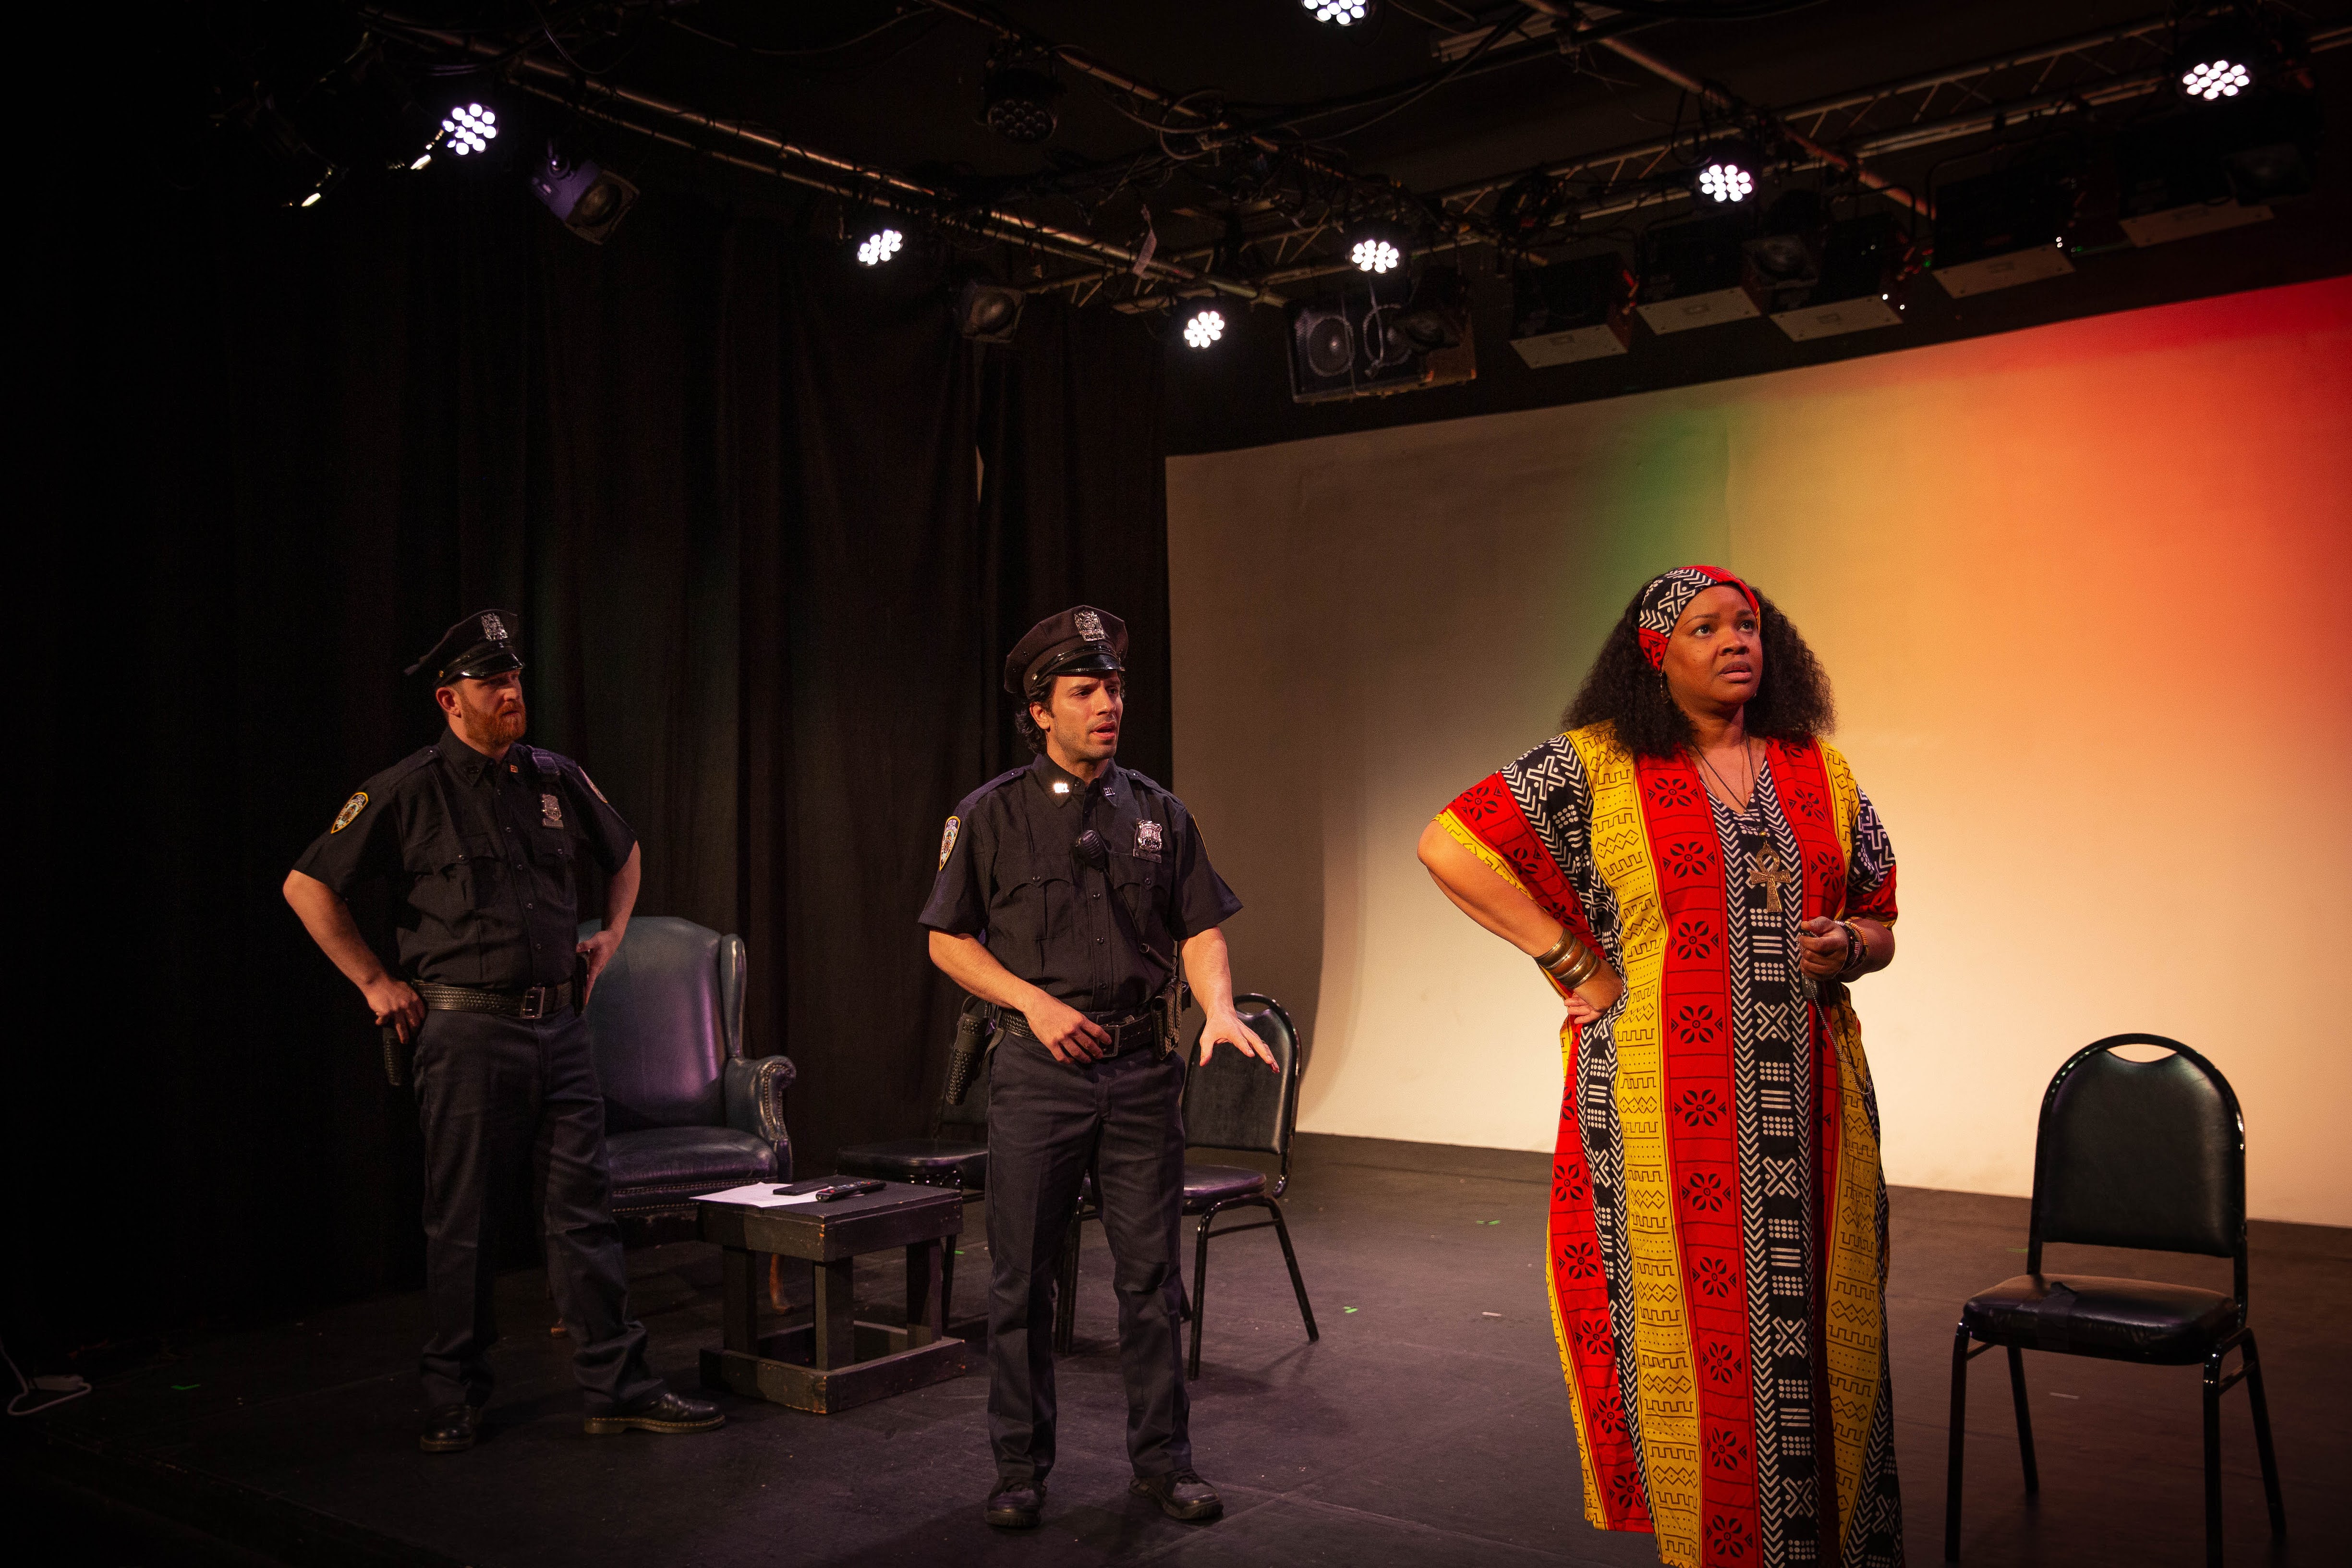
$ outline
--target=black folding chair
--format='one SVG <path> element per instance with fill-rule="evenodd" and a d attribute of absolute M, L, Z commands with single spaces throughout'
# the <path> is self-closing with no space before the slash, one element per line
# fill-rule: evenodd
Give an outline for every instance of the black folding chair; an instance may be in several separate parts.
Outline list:
<path fill-rule="evenodd" d="M 2242 1379 L 2248 1387 L 2272 1529 L 2283 1536 L 2285 1524 L 2255 1339 L 2248 1324 L 2243 1127 L 2238 1101 L 2223 1076 L 2195 1051 L 2164 1037 L 2130 1033 L 2100 1039 L 2066 1060 L 2045 1092 L 2039 1124 L 2025 1275 L 2007 1280 L 1965 1303 L 1953 1344 L 1945 1560 L 1958 1560 L 1968 1363 L 1998 1345 L 2007 1355 L 2027 1493 L 2039 1491 L 2021 1353 L 2026 1349 L 2161 1365 L 2201 1364 L 2207 1562 L 2213 1568 L 2222 1563 L 2220 1439 L 2221 1395 Z M 2158 1282 L 2042 1273 L 2042 1247 L 2050 1242 L 2227 1257 L 2234 1263 L 2232 1294 Z M 2174 1054 L 2149 1063 L 2114 1054 L 2127 1045 L 2160 1047 Z M 2224 1377 L 2222 1364 L 2232 1349 L 2240 1354 L 2240 1370 Z"/>
<path fill-rule="evenodd" d="M 941 1093 L 928 1136 L 845 1147 L 836 1154 L 835 1168 L 843 1174 L 960 1190 L 967 1205 L 984 1197 L 989 1160 L 987 1124 L 991 1079 L 984 1059 L 971 1077 L 961 1103 L 950 1104 Z M 954 1247 L 944 1248 L 941 1288 L 943 1315 L 953 1331 Z"/>
<path fill-rule="evenodd" d="M 1287 1184 L 1304 1053 L 1293 1023 L 1280 1005 L 1264 994 L 1244 994 L 1234 1000 L 1243 1021 L 1266 1044 L 1280 1070 L 1269 1073 L 1258 1060 L 1226 1047 L 1202 1066 L 1196 1053 L 1184 1087 L 1182 1107 L 1187 1148 L 1263 1153 L 1278 1157 L 1280 1168 L 1270 1188 L 1265 1173 L 1248 1167 L 1185 1163 L 1183 1214 L 1198 1216 L 1195 1265 L 1187 1310 L 1192 1322 L 1188 1375 L 1200 1376 L 1209 1240 L 1269 1226 L 1276 1232 L 1309 1341 L 1320 1340 L 1280 1202 Z M 1097 1216 L 1089 1183 L 1064 1252 L 1055 1333 L 1056 1348 L 1066 1351 L 1074 1343 L 1078 1224 Z M 1268 1218 L 1213 1229 L 1218 1215 L 1237 1208 L 1263 1208 Z"/>

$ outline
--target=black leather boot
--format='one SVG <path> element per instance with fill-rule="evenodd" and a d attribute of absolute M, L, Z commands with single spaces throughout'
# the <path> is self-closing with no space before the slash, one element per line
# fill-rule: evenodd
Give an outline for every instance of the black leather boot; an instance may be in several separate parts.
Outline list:
<path fill-rule="evenodd" d="M 1045 1499 L 1044 1485 L 1032 1480 L 1003 1480 L 986 1501 L 983 1516 L 985 1523 L 1002 1529 L 1034 1529 L 1040 1523 Z"/>
<path fill-rule="evenodd" d="M 419 1436 L 419 1447 L 425 1453 L 446 1453 L 465 1451 L 476 1445 L 481 1408 L 460 1403 L 436 1407 L 427 1416 Z"/>
<path fill-rule="evenodd" d="M 632 1428 L 667 1434 L 712 1430 L 723 1425 L 725 1418 L 714 1404 L 686 1398 L 667 1389 L 660 1395 L 632 1409 L 587 1415 L 583 1428 L 587 1435 L 619 1435 Z"/>
<path fill-rule="evenodd" d="M 1206 1522 L 1222 1516 L 1222 1501 L 1218 1494 L 1193 1471 L 1185 1469 L 1153 1477 L 1136 1477 L 1129 1489 L 1136 1495 L 1153 1499 L 1167 1516 L 1180 1521 Z"/>

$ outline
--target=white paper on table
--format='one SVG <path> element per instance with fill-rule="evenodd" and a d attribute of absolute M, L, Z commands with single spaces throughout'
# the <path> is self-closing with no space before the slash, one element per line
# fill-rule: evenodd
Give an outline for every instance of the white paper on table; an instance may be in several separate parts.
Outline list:
<path fill-rule="evenodd" d="M 761 1207 L 782 1206 L 815 1202 L 815 1194 L 778 1194 L 772 1183 L 760 1183 L 698 1195 L 697 1201 L 711 1201 Z"/>

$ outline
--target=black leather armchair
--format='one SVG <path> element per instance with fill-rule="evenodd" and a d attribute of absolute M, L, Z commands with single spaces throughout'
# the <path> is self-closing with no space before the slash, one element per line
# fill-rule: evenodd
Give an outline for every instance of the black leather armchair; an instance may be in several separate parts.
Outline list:
<path fill-rule="evenodd" d="M 796 1073 L 788 1057 L 741 1058 L 745 958 L 743 941 L 675 917 L 640 916 L 631 921 L 615 956 L 598 980 L 585 1015 L 605 1109 L 614 1214 L 633 1244 L 688 1239 L 696 1236 L 695 1195 L 761 1180 L 789 1181 L 793 1166 L 782 1099 Z M 601 921 L 580 927 L 583 938 L 601 929 Z"/>

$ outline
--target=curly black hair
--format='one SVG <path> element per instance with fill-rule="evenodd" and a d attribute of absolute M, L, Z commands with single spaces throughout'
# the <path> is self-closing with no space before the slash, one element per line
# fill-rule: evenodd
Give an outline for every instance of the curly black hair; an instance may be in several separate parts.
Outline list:
<path fill-rule="evenodd" d="M 1604 722 L 1613 726 L 1619 743 L 1638 756 L 1676 756 L 1695 742 L 1690 721 L 1668 693 L 1663 673 L 1653 667 L 1640 647 L 1636 629 L 1641 596 L 1638 591 L 1608 637 L 1582 686 L 1561 717 L 1564 730 Z M 1834 707 L 1829 680 L 1795 625 L 1759 592 L 1763 672 L 1758 693 L 1746 706 L 1745 725 L 1749 735 L 1802 742 L 1833 729 Z"/>
<path fill-rule="evenodd" d="M 1027 701 L 1024 701 L 1016 708 L 1013 717 L 1017 736 L 1034 753 L 1043 754 L 1047 747 L 1045 731 L 1035 722 Z"/>

